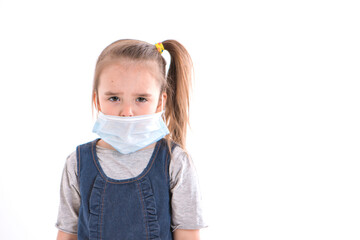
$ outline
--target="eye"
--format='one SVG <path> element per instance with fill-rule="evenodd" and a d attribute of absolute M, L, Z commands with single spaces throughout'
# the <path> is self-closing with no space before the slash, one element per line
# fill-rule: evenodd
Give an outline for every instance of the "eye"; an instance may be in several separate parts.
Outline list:
<path fill-rule="evenodd" d="M 145 102 L 148 100 L 142 97 L 140 97 L 136 99 L 136 101 L 141 102 Z"/>
<path fill-rule="evenodd" d="M 119 98 L 115 96 L 113 96 L 108 99 L 108 100 L 112 102 L 119 101 Z"/>

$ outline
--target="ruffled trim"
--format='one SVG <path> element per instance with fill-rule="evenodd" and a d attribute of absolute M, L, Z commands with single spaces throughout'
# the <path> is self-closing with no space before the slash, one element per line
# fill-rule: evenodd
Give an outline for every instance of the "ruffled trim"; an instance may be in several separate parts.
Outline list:
<path fill-rule="evenodd" d="M 104 188 L 106 183 L 104 179 L 99 175 L 98 175 L 95 180 L 92 190 L 89 203 L 89 209 L 90 213 L 89 222 L 89 240 L 94 240 L 99 239 L 98 233 L 99 235 L 100 233 L 100 221 L 101 211 L 102 193 L 104 192 Z"/>
<path fill-rule="evenodd" d="M 155 240 L 161 240 L 160 237 L 160 226 L 158 222 L 157 212 L 156 208 L 156 204 L 155 200 L 150 181 L 147 177 L 144 177 L 140 182 L 145 209 L 145 210 L 147 217 L 148 231 L 150 239 Z"/>

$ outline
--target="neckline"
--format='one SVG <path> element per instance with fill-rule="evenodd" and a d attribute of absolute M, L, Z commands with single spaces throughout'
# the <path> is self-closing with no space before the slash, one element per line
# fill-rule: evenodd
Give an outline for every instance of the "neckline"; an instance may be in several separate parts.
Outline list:
<path fill-rule="evenodd" d="M 94 162 L 95 165 L 98 170 L 98 171 L 104 180 L 110 183 L 119 184 L 131 183 L 139 180 L 143 178 L 150 170 L 156 158 L 158 152 L 160 148 L 160 146 L 162 139 L 158 140 L 153 150 L 152 154 L 148 163 L 144 170 L 137 176 L 132 178 L 124 179 L 114 179 L 107 176 L 103 170 L 99 162 L 98 157 L 96 151 L 96 146 L 97 142 L 102 138 L 98 138 L 92 142 L 91 149 L 92 154 Z"/>
<path fill-rule="evenodd" d="M 96 154 L 100 153 L 109 154 L 114 154 L 118 155 L 122 157 L 128 155 L 134 155 L 144 152 L 153 152 L 155 148 L 155 145 L 152 147 L 144 149 L 141 149 L 137 151 L 132 153 L 126 154 L 121 153 L 114 149 L 107 148 L 99 145 L 95 144 L 95 146 L 97 150 Z"/>

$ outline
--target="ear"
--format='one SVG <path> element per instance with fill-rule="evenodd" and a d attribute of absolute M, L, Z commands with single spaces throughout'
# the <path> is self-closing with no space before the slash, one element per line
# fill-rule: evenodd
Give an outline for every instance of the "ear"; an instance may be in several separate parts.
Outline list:
<path fill-rule="evenodd" d="M 163 105 L 163 111 L 165 108 L 166 104 L 167 96 L 166 92 L 162 92 L 164 93 L 161 93 L 158 101 L 158 104 L 156 112 L 158 112 L 162 111 L 162 103 Z"/>
<path fill-rule="evenodd" d="M 95 107 L 95 108 L 97 111 L 101 111 L 101 110 L 98 98 L 96 92 L 94 92 L 93 99 L 93 103 Z"/>

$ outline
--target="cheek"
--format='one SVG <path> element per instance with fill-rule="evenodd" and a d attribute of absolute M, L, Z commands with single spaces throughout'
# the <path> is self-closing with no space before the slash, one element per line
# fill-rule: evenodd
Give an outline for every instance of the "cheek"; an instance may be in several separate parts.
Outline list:
<path fill-rule="evenodd" d="M 115 113 L 115 109 L 108 106 L 109 105 L 103 104 L 99 106 L 101 107 L 100 108 L 101 112 L 102 112 L 107 115 L 114 115 Z"/>
<path fill-rule="evenodd" d="M 116 109 L 108 102 L 103 100 L 99 100 L 99 111 L 103 112 L 105 114 L 109 115 L 113 115 L 113 112 L 114 114 Z"/>
<path fill-rule="evenodd" d="M 134 109 L 135 112 L 136 110 L 136 115 L 146 115 L 155 113 L 157 109 L 157 103 L 149 103 L 151 104 L 141 105 Z"/>

